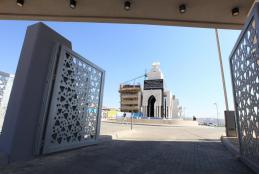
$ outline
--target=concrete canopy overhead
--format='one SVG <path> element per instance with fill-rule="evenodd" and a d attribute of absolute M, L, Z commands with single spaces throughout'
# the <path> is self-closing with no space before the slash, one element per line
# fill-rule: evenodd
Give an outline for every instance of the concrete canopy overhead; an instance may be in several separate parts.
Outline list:
<path fill-rule="evenodd" d="M 69 7 L 70 0 L 24 0 L 23 6 L 16 5 L 16 0 L 0 0 L 0 19 L 40 20 L 63 21 L 92 22 L 127 23 L 164 25 L 185 26 L 195 27 L 218 28 L 241 29 L 250 10 L 255 0 L 129 0 L 131 3 L 131 9 L 128 11 L 124 9 L 124 0 L 76 0 L 76 8 L 73 9 Z M 240 12 L 238 16 L 232 16 L 232 9 L 239 6 Z M 186 4 L 186 13 L 179 13 L 179 5 Z"/>

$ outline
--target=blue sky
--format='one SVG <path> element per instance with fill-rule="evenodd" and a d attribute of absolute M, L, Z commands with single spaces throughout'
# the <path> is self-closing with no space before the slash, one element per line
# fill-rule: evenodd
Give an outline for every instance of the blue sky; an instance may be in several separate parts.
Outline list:
<path fill-rule="evenodd" d="M 183 27 L 143 25 L 86 23 L 44 22 L 49 26 L 73 42 L 73 50 L 80 54 L 101 67 L 106 70 L 106 75 L 104 97 L 104 106 L 113 107 L 119 107 L 119 94 L 118 92 L 119 84 L 123 82 L 144 74 L 145 70 L 150 70 L 152 62 L 157 61 L 161 62 L 161 69 L 164 74 L 167 86 L 179 99 L 182 106 L 186 108 L 186 116 L 196 115 L 198 117 L 216 117 L 216 113 L 215 102 L 219 105 L 220 117 L 223 118 L 224 106 L 224 101 L 217 50 L 214 29 L 191 28 Z M 0 70 L 11 73 L 15 73 L 23 41 L 27 26 L 36 22 L 34 21 L 0 21 L 0 46 L 1 50 L 0 59 Z M 231 109 L 233 109 L 233 100 L 228 58 L 240 32 L 239 30 L 220 30 L 220 39 L 228 93 L 229 104 Z M 140 83 L 144 80 L 140 78 Z"/>

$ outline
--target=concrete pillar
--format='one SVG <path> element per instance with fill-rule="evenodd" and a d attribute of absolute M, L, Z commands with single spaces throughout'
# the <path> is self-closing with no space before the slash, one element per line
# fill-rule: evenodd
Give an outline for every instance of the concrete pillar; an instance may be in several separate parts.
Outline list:
<path fill-rule="evenodd" d="M 52 64 L 53 64 L 52 59 L 54 48 L 59 44 L 61 44 L 71 48 L 71 43 L 66 39 L 42 23 L 38 23 L 28 27 L 22 49 L 11 94 L 3 126 L 2 133 L 0 137 L 0 152 L 3 153 L 9 162 L 32 159 L 34 156 L 39 154 L 39 146 L 36 142 L 40 140 L 42 135 L 40 131 L 44 123 L 42 112 L 44 105 L 44 97 L 49 75 L 49 70 Z"/>

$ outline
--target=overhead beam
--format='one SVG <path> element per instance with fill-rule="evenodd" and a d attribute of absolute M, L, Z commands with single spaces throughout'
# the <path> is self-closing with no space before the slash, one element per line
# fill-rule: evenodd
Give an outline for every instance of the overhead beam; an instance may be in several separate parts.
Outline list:
<path fill-rule="evenodd" d="M 254 0 L 193 0 L 185 1 L 187 0 L 165 0 L 161 1 L 155 0 L 131 0 L 132 4 L 130 10 L 125 10 L 124 5 L 124 0 L 77 0 L 76 6 L 74 9 L 70 8 L 69 1 L 67 0 L 39 0 L 35 1 L 31 0 L 25 0 L 22 7 L 16 5 L 16 0 L 2 0 L 0 3 L 0 19 L 19 20 L 38 20 L 80 22 L 98 22 L 119 23 L 142 24 L 167 25 L 195 27 L 216 28 L 241 29 L 252 5 Z M 236 7 L 239 7 L 240 11 L 239 16 L 233 16 L 231 10 Z M 186 6 L 186 13 L 179 13 L 179 6 L 184 3 Z"/>

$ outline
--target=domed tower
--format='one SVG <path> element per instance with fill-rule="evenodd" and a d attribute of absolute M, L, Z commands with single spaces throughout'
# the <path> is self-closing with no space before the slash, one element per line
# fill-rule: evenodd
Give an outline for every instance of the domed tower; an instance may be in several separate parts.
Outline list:
<path fill-rule="evenodd" d="M 160 69 L 160 64 L 159 62 L 155 62 L 152 64 L 152 68 L 150 71 L 147 75 L 147 77 L 148 79 L 144 81 L 144 87 L 143 94 L 142 107 L 144 115 L 148 117 L 154 117 L 159 118 L 163 117 L 163 101 L 164 85 L 163 74 Z"/>
<path fill-rule="evenodd" d="M 164 76 L 160 69 L 160 63 L 158 62 L 154 62 L 151 69 L 147 74 L 147 80 L 144 81 L 144 88 L 142 94 L 142 111 L 144 115 L 144 116 L 149 117 L 161 118 L 174 119 L 178 119 L 180 115 L 179 114 L 179 101 L 171 92 L 171 91 L 166 89 Z"/>
<path fill-rule="evenodd" d="M 148 80 L 163 79 L 163 77 L 164 79 L 163 74 L 160 69 L 160 64 L 159 62 L 155 62 L 152 64 L 152 68 L 151 71 L 147 74 Z"/>

